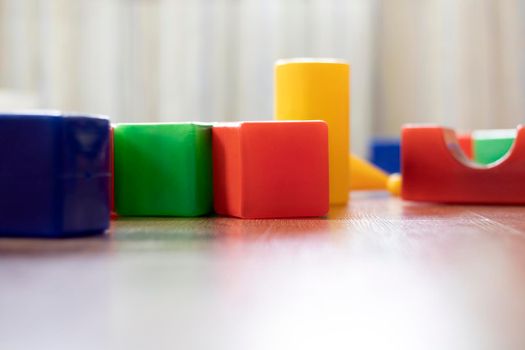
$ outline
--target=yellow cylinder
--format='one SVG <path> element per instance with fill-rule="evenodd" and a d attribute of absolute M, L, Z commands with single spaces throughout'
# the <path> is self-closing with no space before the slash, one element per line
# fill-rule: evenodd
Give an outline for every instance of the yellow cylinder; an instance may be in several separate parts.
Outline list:
<path fill-rule="evenodd" d="M 350 68 L 348 63 L 338 60 L 291 59 L 289 60 L 280 60 L 276 63 L 275 74 L 275 118 L 279 120 L 323 120 L 327 122 L 329 129 L 329 158 L 330 204 L 344 204 L 348 201 L 349 177 L 349 144 L 350 78 Z"/>

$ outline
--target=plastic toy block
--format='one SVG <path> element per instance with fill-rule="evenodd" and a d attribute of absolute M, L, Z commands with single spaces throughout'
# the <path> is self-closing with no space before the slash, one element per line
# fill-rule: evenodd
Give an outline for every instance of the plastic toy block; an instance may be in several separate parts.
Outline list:
<path fill-rule="evenodd" d="M 401 195 L 402 187 L 402 178 L 401 174 L 397 173 L 396 173 L 389 175 L 387 182 L 387 189 L 390 193 L 393 196 L 398 197 Z"/>
<path fill-rule="evenodd" d="M 518 126 L 515 146 L 507 156 L 500 162 L 483 166 L 467 159 L 461 150 L 456 137 L 454 131 L 436 126 L 406 126 L 402 132 L 402 172 L 403 176 L 402 195 L 403 199 L 418 201 L 457 203 L 496 204 L 525 204 L 525 186 L 523 182 L 525 175 L 525 130 L 522 126 Z"/>
<path fill-rule="evenodd" d="M 277 61 L 275 72 L 275 119 L 280 120 L 317 120 L 321 119 L 327 122 L 329 128 L 330 180 L 330 204 L 345 204 L 348 199 L 349 180 L 348 167 L 349 142 L 350 80 L 350 65 L 342 61 L 332 60 L 298 59 Z"/>
<path fill-rule="evenodd" d="M 508 152 L 512 146 L 516 137 L 516 130 L 477 130 L 472 133 L 473 143 L 473 152 L 475 161 L 480 164 L 489 164 L 497 161 L 503 157 Z"/>
<path fill-rule="evenodd" d="M 123 216 L 198 216 L 210 213 L 213 204 L 211 142 L 211 126 L 188 123 L 182 124 L 117 124 L 114 129 L 115 175 L 115 204 L 117 214 Z"/>
<path fill-rule="evenodd" d="M 458 134 L 457 137 L 460 146 L 465 155 L 468 159 L 473 159 L 473 149 L 472 138 L 470 134 Z"/>
<path fill-rule="evenodd" d="M 388 173 L 400 173 L 400 140 L 396 138 L 374 138 L 370 145 L 370 159 L 372 163 L 381 169 Z"/>
<path fill-rule="evenodd" d="M 0 114 L 0 235 L 16 237 L 71 237 L 102 233 L 109 227 L 109 122 L 106 118 L 80 115 L 69 116 L 47 113 L 27 114 Z"/>
<path fill-rule="evenodd" d="M 360 190 L 385 190 L 388 178 L 388 174 L 366 161 L 354 155 L 349 155 L 350 171 L 350 178 L 349 182 L 351 191 Z"/>
<path fill-rule="evenodd" d="M 114 128 L 115 127 L 111 126 L 110 133 L 110 171 L 111 175 L 110 184 L 110 202 L 111 214 L 111 218 L 115 218 L 117 216 L 115 210 L 114 189 L 115 185 L 114 176 Z"/>
<path fill-rule="evenodd" d="M 329 195 L 328 130 L 326 123 L 319 121 L 306 122 L 246 122 L 216 125 L 213 129 L 214 207 L 218 214 L 243 218 L 273 218 L 323 216 L 329 211 Z"/>

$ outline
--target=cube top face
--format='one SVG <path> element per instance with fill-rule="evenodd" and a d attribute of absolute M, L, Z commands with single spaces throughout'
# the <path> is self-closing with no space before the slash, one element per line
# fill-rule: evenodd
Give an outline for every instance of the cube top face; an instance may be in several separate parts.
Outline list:
<path fill-rule="evenodd" d="M 214 164 L 216 183 L 215 209 L 218 213 L 246 218 L 268 218 L 322 216 L 327 214 L 329 203 L 328 152 L 328 129 L 326 123 L 319 121 L 293 122 L 247 122 L 231 126 L 214 127 Z"/>
<path fill-rule="evenodd" d="M 114 130 L 115 203 L 117 214 L 125 216 L 197 216 L 209 213 L 212 208 L 212 195 L 211 126 L 202 124 L 183 123 L 175 124 L 117 124 Z"/>
<path fill-rule="evenodd" d="M 4 200 L 0 201 L 0 235 L 9 236 L 55 237 L 83 235 L 103 232 L 109 225 L 108 199 L 109 193 L 108 183 L 109 175 L 109 121 L 105 118 L 85 116 L 41 115 L 29 114 L 0 114 L 0 190 Z"/>

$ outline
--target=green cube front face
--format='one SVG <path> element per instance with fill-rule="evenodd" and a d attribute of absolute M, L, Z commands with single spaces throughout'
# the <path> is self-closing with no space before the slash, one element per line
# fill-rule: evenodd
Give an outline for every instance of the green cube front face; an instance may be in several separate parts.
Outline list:
<path fill-rule="evenodd" d="M 473 144 L 473 155 L 474 159 L 477 163 L 486 165 L 497 161 L 505 155 L 513 145 L 516 135 L 516 130 L 479 130 L 473 132 L 472 136 Z"/>
<path fill-rule="evenodd" d="M 117 214 L 124 216 L 198 216 L 210 213 L 213 206 L 211 142 L 211 126 L 207 125 L 186 124 L 120 124 L 115 127 L 114 136 L 115 204 Z"/>

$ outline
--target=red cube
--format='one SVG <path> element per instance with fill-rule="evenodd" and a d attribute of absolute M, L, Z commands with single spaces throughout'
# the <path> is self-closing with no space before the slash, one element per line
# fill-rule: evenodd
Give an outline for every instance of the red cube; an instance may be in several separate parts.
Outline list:
<path fill-rule="evenodd" d="M 328 127 L 324 121 L 272 121 L 268 122 L 247 122 L 219 124 L 213 127 L 212 136 L 213 150 L 214 210 L 219 214 L 244 218 L 273 218 L 322 216 L 327 214 L 329 207 Z"/>

